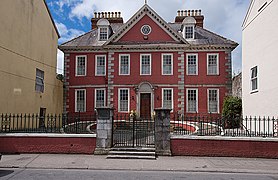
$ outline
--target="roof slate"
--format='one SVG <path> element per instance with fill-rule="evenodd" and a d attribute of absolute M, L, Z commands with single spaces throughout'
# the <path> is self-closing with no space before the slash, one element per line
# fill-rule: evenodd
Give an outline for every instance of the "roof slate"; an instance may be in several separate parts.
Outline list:
<path fill-rule="evenodd" d="M 186 41 L 191 45 L 198 46 L 212 45 L 221 46 L 229 46 L 236 47 L 238 44 L 235 42 L 203 28 L 196 26 L 195 31 L 195 38 L 194 40 L 190 40 Z M 62 49 L 65 47 L 102 47 L 105 43 L 105 41 L 99 41 L 98 38 L 98 33 L 97 29 L 94 29 L 78 37 L 71 40 L 60 45 L 59 48 Z M 122 45 L 141 44 L 168 44 L 168 42 L 150 42 L 144 43 L 140 42 L 129 41 L 131 42 L 112 42 L 108 45 Z M 117 33 L 117 31 L 125 24 L 116 23 L 112 23 L 110 24 L 113 34 Z M 178 23 L 168 23 L 168 24 L 171 28 L 177 32 L 180 32 L 182 24 Z M 173 42 L 169 42 L 171 44 L 173 44 Z M 180 44 L 182 43 L 178 43 L 176 44 Z"/>

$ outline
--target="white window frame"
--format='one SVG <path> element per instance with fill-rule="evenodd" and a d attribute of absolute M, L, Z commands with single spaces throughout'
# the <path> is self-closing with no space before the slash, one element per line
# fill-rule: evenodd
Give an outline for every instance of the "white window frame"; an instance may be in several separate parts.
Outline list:
<path fill-rule="evenodd" d="M 130 111 L 130 89 L 128 88 L 119 88 L 118 91 L 118 112 L 125 113 L 129 113 Z M 120 111 L 120 91 L 122 90 L 128 90 L 128 110 L 126 111 Z"/>
<path fill-rule="evenodd" d="M 119 75 L 126 76 L 130 75 L 130 61 L 131 63 L 130 58 L 130 54 L 119 54 Z M 128 70 L 128 74 L 122 74 L 121 71 L 121 57 L 124 56 L 128 56 L 128 67 L 129 65 Z"/>
<path fill-rule="evenodd" d="M 107 41 L 109 37 L 108 38 L 109 34 L 108 31 L 109 33 L 108 28 L 109 27 L 99 27 L 98 30 L 98 37 L 99 41 Z M 106 39 L 100 39 L 101 35 L 100 37 L 100 33 L 101 29 L 106 29 L 106 36 L 107 34 Z"/>
<path fill-rule="evenodd" d="M 251 93 L 259 92 L 258 91 L 258 66 L 255 66 L 251 68 L 250 73 L 250 81 L 251 85 L 250 83 Z M 256 89 L 252 89 L 252 81 L 255 80 L 257 81 L 257 88 Z M 252 71 L 255 67 L 257 72 L 256 77 L 252 78 Z"/>
<path fill-rule="evenodd" d="M 80 112 L 78 111 L 77 110 L 77 91 L 84 91 L 84 111 L 81 112 L 86 112 L 86 89 L 75 89 L 75 112 Z"/>
<path fill-rule="evenodd" d="M 187 68 L 186 69 L 187 73 L 186 71 L 187 75 L 191 76 L 195 76 L 198 75 L 198 67 L 199 69 L 198 62 L 198 54 L 196 53 L 189 53 L 191 54 L 187 54 L 186 57 L 186 66 Z M 189 74 L 189 60 L 188 62 L 189 56 L 196 56 L 196 74 Z"/>
<path fill-rule="evenodd" d="M 208 89 L 207 90 L 207 107 L 208 113 L 215 114 L 219 114 L 220 112 L 220 106 L 219 108 L 220 102 L 219 103 L 220 96 L 219 98 L 220 94 L 219 93 L 219 89 L 215 88 L 210 88 Z M 209 108 L 210 110 L 209 105 L 209 91 L 212 90 L 216 90 L 217 92 L 217 109 L 218 107 L 217 112 L 210 112 Z"/>
<path fill-rule="evenodd" d="M 199 108 L 197 107 L 199 107 L 198 96 L 198 89 L 196 88 L 187 88 L 186 91 L 186 112 L 189 113 L 198 113 L 199 112 Z M 192 112 L 193 111 L 189 111 L 189 107 L 188 96 L 188 91 L 190 90 L 195 90 L 196 92 L 196 111 Z"/>
<path fill-rule="evenodd" d="M 161 65 L 162 75 L 168 76 L 173 75 L 173 54 L 171 53 L 164 53 L 166 54 L 162 54 L 161 57 Z M 164 56 L 171 56 L 171 73 L 169 74 L 164 74 Z"/>
<path fill-rule="evenodd" d="M 214 75 L 219 75 L 219 53 L 208 53 L 207 56 L 207 75 L 213 76 Z M 208 71 L 209 67 L 208 69 L 209 65 L 209 56 L 211 55 L 216 55 L 217 57 L 217 73 L 215 74 L 209 74 L 209 69 Z"/>
<path fill-rule="evenodd" d="M 183 33 L 184 39 L 188 40 L 192 40 L 195 39 L 195 26 L 193 25 L 185 25 L 184 28 L 184 32 Z M 193 35 L 192 33 L 192 38 L 186 38 L 186 28 L 188 27 L 192 27 L 193 33 L 192 31 Z"/>
<path fill-rule="evenodd" d="M 96 88 L 95 90 L 94 103 L 94 107 L 97 108 L 96 106 L 97 98 L 97 91 L 100 90 L 104 91 L 104 106 L 106 106 L 106 89 L 104 88 Z"/>
<path fill-rule="evenodd" d="M 75 76 L 80 77 L 80 76 L 86 76 L 87 74 L 87 55 L 78 55 L 76 56 L 75 67 Z M 85 71 L 84 75 L 83 74 L 81 75 L 77 74 L 78 72 L 78 58 L 80 57 L 84 57 L 85 59 Z"/>
<path fill-rule="evenodd" d="M 174 93 L 173 88 L 162 88 L 162 107 L 165 108 L 163 105 L 164 105 L 164 90 L 171 90 L 171 98 L 172 100 L 171 107 L 172 105 L 171 110 L 172 108 L 171 112 L 173 112 L 174 108 L 173 110 L 174 106 Z"/>
<path fill-rule="evenodd" d="M 140 75 L 144 76 L 148 76 L 152 74 L 152 58 L 151 54 L 140 54 Z M 142 56 L 149 56 L 150 58 L 150 73 L 148 74 L 142 74 Z"/>
<path fill-rule="evenodd" d="M 96 55 L 95 58 L 95 76 L 106 76 L 106 60 L 106 55 Z M 104 74 L 97 74 L 97 65 L 98 57 L 104 57 L 104 59 L 105 63 L 104 61 L 105 67 Z"/>

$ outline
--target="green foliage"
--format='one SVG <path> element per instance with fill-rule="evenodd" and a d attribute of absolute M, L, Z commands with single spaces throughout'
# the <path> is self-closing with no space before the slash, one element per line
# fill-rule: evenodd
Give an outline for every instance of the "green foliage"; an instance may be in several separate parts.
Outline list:
<path fill-rule="evenodd" d="M 236 97 L 235 97 L 230 96 L 225 98 L 223 106 L 222 115 L 225 120 L 225 127 L 228 128 L 238 128 L 240 125 L 240 118 L 242 111 L 242 101 L 240 98 Z"/>

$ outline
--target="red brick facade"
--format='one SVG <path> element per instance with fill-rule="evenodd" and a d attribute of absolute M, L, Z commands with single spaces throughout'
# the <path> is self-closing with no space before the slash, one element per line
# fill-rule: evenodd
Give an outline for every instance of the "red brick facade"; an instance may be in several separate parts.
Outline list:
<path fill-rule="evenodd" d="M 209 100 L 208 89 L 216 90 L 217 110 L 214 114 L 220 116 L 224 97 L 231 94 L 231 51 L 238 45 L 233 42 L 199 27 L 195 26 L 195 39 L 187 41 L 182 34 L 182 28 L 187 24 L 176 23 L 168 24 L 153 11 L 148 5 L 144 5 L 129 21 L 123 24 L 110 24 L 111 33 L 106 41 L 98 41 L 100 29 L 96 28 L 78 38 L 63 44 L 59 47 L 65 54 L 65 85 L 64 112 L 74 113 L 78 111 L 76 90 L 85 90 L 85 103 L 82 101 L 85 107 L 81 113 L 90 113 L 94 111 L 96 106 L 96 89 L 104 90 L 105 98 L 105 106 L 114 107 L 116 112 L 120 112 L 119 104 L 125 105 L 119 98 L 119 94 L 123 88 L 128 90 L 128 108 L 123 112 L 126 113 L 134 110 L 140 115 L 143 111 L 143 94 L 146 97 L 150 107 L 147 108 L 147 113 L 149 117 L 155 108 L 159 108 L 167 104 L 165 98 L 172 102 L 168 105 L 173 111 L 180 113 L 206 115 L 210 113 L 208 108 Z M 99 55 L 105 55 L 105 76 L 96 76 L 96 57 Z M 197 90 L 196 94 L 197 109 L 193 112 L 188 110 L 188 89 L 192 89 Z M 208 54 L 216 55 L 218 59 L 217 64 L 217 73 L 213 75 L 208 75 Z M 197 57 L 196 75 L 187 75 L 188 67 L 188 60 L 187 55 L 193 54 Z M 129 70 L 128 75 L 120 75 L 120 55 L 124 55 L 129 57 Z M 77 56 L 86 56 L 85 70 L 86 74 L 83 76 L 77 76 Z M 144 55 L 150 55 L 150 75 L 141 75 L 142 59 Z M 168 75 L 164 75 L 163 67 L 163 55 L 171 57 L 171 64 L 172 72 Z M 144 35 L 140 30 L 145 24 L 152 28 L 150 34 Z"/>

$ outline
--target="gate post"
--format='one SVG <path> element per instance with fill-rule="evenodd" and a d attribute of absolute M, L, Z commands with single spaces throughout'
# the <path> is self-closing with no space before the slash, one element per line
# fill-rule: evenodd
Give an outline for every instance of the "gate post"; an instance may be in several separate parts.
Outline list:
<path fill-rule="evenodd" d="M 112 145 L 112 138 L 113 116 L 114 109 L 107 107 L 102 107 L 100 108 L 96 108 L 97 112 L 97 120 L 96 147 L 94 154 L 101 155 L 107 155 Z"/>
<path fill-rule="evenodd" d="M 169 156 L 171 155 L 170 142 L 170 113 L 171 109 L 159 108 L 160 109 L 155 109 L 155 115 L 156 113 L 155 120 L 155 140 L 156 154 L 159 155 Z"/>

